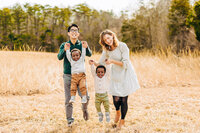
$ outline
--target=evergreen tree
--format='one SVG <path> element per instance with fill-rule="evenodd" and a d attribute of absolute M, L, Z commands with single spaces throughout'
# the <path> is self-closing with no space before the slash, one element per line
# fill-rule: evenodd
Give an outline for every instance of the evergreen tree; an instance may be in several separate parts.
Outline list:
<path fill-rule="evenodd" d="M 171 2 L 171 6 L 169 12 L 169 32 L 170 42 L 174 44 L 175 44 L 177 53 L 184 49 L 188 44 L 187 40 L 188 40 L 189 29 L 187 23 L 187 19 L 191 9 L 190 5 L 189 0 L 172 0 Z"/>
<path fill-rule="evenodd" d="M 195 15 L 194 18 L 194 22 L 193 23 L 196 36 L 196 38 L 199 42 L 200 40 L 200 1 L 197 1 L 194 6 Z"/>

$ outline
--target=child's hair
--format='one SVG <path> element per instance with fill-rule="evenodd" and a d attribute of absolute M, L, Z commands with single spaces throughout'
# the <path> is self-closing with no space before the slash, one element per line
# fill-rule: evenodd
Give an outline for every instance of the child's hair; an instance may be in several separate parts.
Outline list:
<path fill-rule="evenodd" d="M 96 67 L 96 74 L 98 69 L 99 68 L 103 68 L 105 73 L 106 73 L 106 67 L 102 65 L 100 65 Z"/>
<path fill-rule="evenodd" d="M 76 51 L 78 51 L 80 54 L 81 56 L 81 51 L 79 49 L 75 48 L 71 50 L 71 54 Z"/>

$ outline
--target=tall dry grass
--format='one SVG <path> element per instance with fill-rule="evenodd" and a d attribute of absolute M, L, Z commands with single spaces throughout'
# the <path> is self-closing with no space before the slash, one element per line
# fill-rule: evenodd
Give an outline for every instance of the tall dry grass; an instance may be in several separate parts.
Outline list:
<path fill-rule="evenodd" d="M 157 132 L 182 133 L 195 133 L 200 132 L 200 99 L 200 57 L 193 55 L 188 55 L 176 56 L 172 54 L 165 55 L 161 53 L 154 55 L 149 52 L 132 54 L 130 57 L 133 64 L 139 80 L 141 88 L 131 95 L 129 97 L 128 103 L 129 107 L 126 119 L 126 125 L 120 130 L 112 128 L 112 122 L 108 124 L 104 121 L 103 123 L 99 123 L 94 103 L 94 86 L 88 63 L 88 59 L 93 59 L 97 60 L 101 57 L 98 53 L 89 58 L 86 58 L 87 78 L 87 82 L 89 89 L 90 99 L 90 103 L 88 107 L 90 118 L 87 122 L 83 120 L 79 97 L 77 97 L 74 107 L 73 117 L 75 118 L 75 122 L 72 128 L 67 127 L 67 122 L 65 117 L 64 96 L 62 73 L 63 73 L 63 61 L 59 61 L 56 56 L 58 54 L 35 52 L 20 52 L 0 51 L 0 132 L 4 133 L 15 132 L 20 133 L 24 132 L 37 133 L 41 133 L 45 132 L 52 133 L 62 132 L 73 133 L 114 133 L 118 132 L 125 133 L 152 133 Z M 113 122 L 115 115 L 115 109 L 112 102 L 112 97 L 109 94 L 111 119 Z"/>
<path fill-rule="evenodd" d="M 0 94 L 2 95 L 6 94 L 21 95 L 28 95 L 38 93 L 43 93 L 41 94 L 48 93 L 57 92 L 61 91 L 63 87 L 62 82 L 62 62 L 58 61 L 56 57 L 56 54 L 47 53 L 33 52 L 19 52 L 1 51 L 0 54 L 0 67 L 1 65 L 0 74 L 0 83 L 1 81 L 0 88 Z"/>
<path fill-rule="evenodd" d="M 0 95 L 12 94 L 13 95 L 29 95 L 39 93 L 45 94 L 54 93 L 58 93 L 63 91 L 63 80 L 62 76 L 63 72 L 63 61 L 59 61 L 57 58 L 57 54 L 50 53 L 34 52 L 20 52 L 0 51 L 0 67 L 1 65 L 0 74 Z M 172 54 L 167 57 L 159 55 L 152 55 L 148 52 L 144 53 L 132 54 L 130 57 L 133 64 L 139 80 L 141 87 L 147 88 L 150 87 L 175 86 L 196 86 L 200 84 L 200 57 L 187 56 L 183 56 L 179 57 Z M 89 89 L 93 87 L 93 83 L 92 78 L 90 72 L 88 61 L 89 58 L 87 56 L 86 62 L 88 85 Z M 97 60 L 100 58 L 100 54 L 95 54 L 90 58 Z"/>
<path fill-rule="evenodd" d="M 200 85 L 200 70 L 199 72 L 200 66 L 200 56 L 196 56 L 199 54 L 197 53 L 193 53 L 187 54 L 187 55 L 183 53 L 179 56 L 172 53 L 173 52 L 168 52 L 166 56 L 166 53 L 162 51 L 154 55 L 151 53 L 147 52 L 135 54 L 136 55 L 131 56 L 131 59 L 136 70 L 138 74 L 138 77 L 140 82 L 143 87 L 151 87 L 172 86 L 196 86 Z"/>

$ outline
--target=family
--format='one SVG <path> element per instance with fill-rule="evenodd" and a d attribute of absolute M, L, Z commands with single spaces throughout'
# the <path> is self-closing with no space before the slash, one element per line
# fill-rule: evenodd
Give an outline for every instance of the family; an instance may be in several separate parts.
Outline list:
<path fill-rule="evenodd" d="M 99 122 L 103 121 L 104 116 L 101 110 L 101 104 L 103 104 L 105 111 L 105 117 L 107 122 L 110 122 L 110 118 L 109 101 L 108 94 L 112 95 L 113 99 L 113 103 L 116 110 L 115 113 L 115 117 L 113 127 L 118 127 L 120 128 L 125 125 L 125 119 L 128 109 L 128 96 L 134 92 L 140 87 L 137 78 L 136 74 L 129 58 L 129 49 L 125 43 L 119 41 L 115 33 L 110 30 L 105 30 L 100 34 L 100 38 L 99 43 L 102 47 L 103 51 L 99 61 L 97 62 L 94 60 L 89 60 L 92 75 L 94 79 L 95 99 L 95 105 L 99 118 Z M 89 116 L 87 108 L 90 99 L 87 88 L 86 75 L 85 60 L 85 56 L 91 57 L 92 53 L 86 41 L 79 41 L 78 38 L 80 34 L 78 25 L 74 24 L 68 27 L 68 31 L 69 41 L 61 44 L 59 52 L 57 56 L 59 60 L 64 59 L 63 68 L 64 66 L 64 72 L 63 77 L 64 81 L 65 101 L 66 116 L 69 127 L 73 124 L 74 120 L 72 116 L 73 112 L 73 104 L 76 98 L 76 91 L 81 98 L 83 117 L 86 121 L 89 119 Z"/>

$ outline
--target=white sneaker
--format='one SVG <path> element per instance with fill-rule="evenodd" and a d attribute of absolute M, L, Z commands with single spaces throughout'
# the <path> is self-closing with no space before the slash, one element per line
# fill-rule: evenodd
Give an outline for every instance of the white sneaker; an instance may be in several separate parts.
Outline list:
<path fill-rule="evenodd" d="M 105 112 L 106 121 L 109 122 L 110 122 L 110 116 L 109 112 Z"/>
<path fill-rule="evenodd" d="M 82 95 L 81 103 L 87 103 L 87 98 L 85 94 L 83 97 Z"/>
<path fill-rule="evenodd" d="M 99 122 L 102 122 L 103 120 L 103 113 L 102 112 L 98 112 L 99 120 Z"/>
<path fill-rule="evenodd" d="M 74 103 L 75 101 L 75 96 L 71 96 L 69 103 Z"/>

